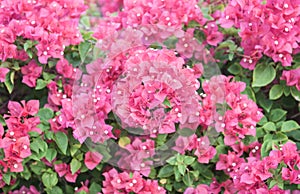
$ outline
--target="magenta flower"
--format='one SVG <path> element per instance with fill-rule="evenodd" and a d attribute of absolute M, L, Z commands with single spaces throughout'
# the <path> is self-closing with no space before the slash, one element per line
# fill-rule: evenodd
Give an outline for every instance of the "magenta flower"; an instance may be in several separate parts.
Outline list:
<path fill-rule="evenodd" d="M 93 169 L 100 163 L 103 157 L 100 153 L 96 152 L 94 152 L 88 151 L 85 155 L 85 157 L 84 162 L 88 169 L 92 170 Z"/>
<path fill-rule="evenodd" d="M 182 69 L 183 62 L 183 58 L 177 58 L 174 53 L 166 50 L 138 50 L 137 55 L 133 55 L 127 60 L 126 65 L 129 73 L 124 79 L 117 82 L 113 92 L 114 99 L 113 106 L 114 113 L 120 118 L 124 128 L 131 127 L 135 128 L 139 127 L 144 131 L 143 134 L 150 134 L 155 137 L 157 133 L 171 133 L 175 131 L 174 123 L 179 123 L 183 126 L 188 127 L 194 127 L 198 125 L 197 119 L 192 119 L 197 117 L 197 105 L 199 97 L 195 92 L 199 86 L 198 82 L 194 77 L 193 73 L 188 69 Z M 163 109 L 170 108 L 171 110 L 166 113 Z M 164 104 L 166 99 L 170 105 Z"/>
<path fill-rule="evenodd" d="M 283 80 L 285 80 L 287 85 L 290 86 L 296 86 L 296 87 L 300 92 L 300 68 L 298 68 L 296 69 L 287 71 L 283 71 L 282 75 L 280 79 Z"/>
<path fill-rule="evenodd" d="M 58 73 L 64 76 L 64 78 L 72 78 L 74 74 L 74 70 L 76 70 L 72 67 L 71 63 L 70 65 L 66 59 L 62 59 L 58 61 L 56 65 L 56 69 Z"/>
<path fill-rule="evenodd" d="M 23 75 L 23 80 L 21 81 L 30 87 L 35 87 L 36 85 L 36 81 L 38 77 L 40 77 L 43 68 L 37 65 L 37 64 L 33 59 L 28 65 L 21 67 L 21 71 Z"/>

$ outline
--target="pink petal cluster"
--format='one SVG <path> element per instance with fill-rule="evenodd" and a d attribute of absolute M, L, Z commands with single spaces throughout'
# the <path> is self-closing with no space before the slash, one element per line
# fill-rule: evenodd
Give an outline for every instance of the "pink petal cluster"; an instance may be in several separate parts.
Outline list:
<path fill-rule="evenodd" d="M 72 174 L 71 170 L 70 165 L 63 163 L 59 163 L 61 164 L 55 164 L 54 167 L 55 171 L 57 172 L 59 177 L 64 177 L 66 181 L 73 183 L 75 183 L 78 175 L 80 174 L 80 170 L 79 170 L 73 174 Z"/>
<path fill-rule="evenodd" d="M 24 55 L 24 51 L 19 51 L 14 43 L 17 37 L 21 37 L 39 42 L 36 46 L 39 62 L 46 64 L 49 57 L 60 58 L 64 55 L 64 48 L 72 44 L 79 44 L 82 40 L 80 32 L 78 28 L 79 18 L 82 12 L 85 11 L 86 7 L 83 0 L 79 0 L 73 1 L 69 0 L 55 1 L 46 0 L 34 1 L 36 0 L 30 1 L 17 0 L 13 1 L 6 0 L 0 2 L 0 60 L 4 61 L 8 58 L 20 58 L 20 55 Z"/>
<path fill-rule="evenodd" d="M 144 176 L 149 176 L 151 168 L 151 167 L 154 163 L 151 160 L 153 157 L 155 153 L 155 143 L 153 140 L 147 139 L 146 140 L 138 138 L 135 138 L 132 142 L 124 147 L 124 151 L 123 149 L 119 150 L 116 154 L 117 157 L 121 157 L 119 161 L 117 163 L 119 168 L 126 170 L 128 170 L 135 171 L 140 173 Z"/>
<path fill-rule="evenodd" d="M 57 63 L 55 67 L 56 67 L 57 72 L 63 76 L 65 77 L 63 78 L 73 78 L 75 75 L 76 70 L 77 69 L 73 68 L 72 64 L 68 64 L 70 63 L 65 59 L 64 58 L 60 59 Z"/>
<path fill-rule="evenodd" d="M 30 194 L 40 194 L 40 192 L 35 188 L 36 187 L 32 185 L 28 188 L 24 186 L 23 186 L 18 190 L 16 190 L 8 192 L 8 194 L 18 194 L 22 193 L 23 194 L 23 193 Z"/>
<path fill-rule="evenodd" d="M 287 85 L 290 86 L 296 86 L 296 87 L 300 92 L 300 68 L 296 68 L 298 69 L 295 69 L 287 71 L 283 71 L 281 78 L 279 79 L 284 80 L 285 80 Z"/>
<path fill-rule="evenodd" d="M 223 132 L 225 137 L 224 141 L 225 145 L 231 146 L 235 144 L 246 137 L 244 136 L 247 135 L 255 136 L 256 132 L 255 125 L 259 122 L 263 115 L 258 107 L 255 102 L 249 99 L 247 95 L 240 94 L 245 88 L 245 83 L 241 82 L 231 82 L 232 77 L 219 76 L 215 76 L 211 78 L 211 80 L 203 83 L 203 89 L 205 93 L 205 96 L 202 101 L 202 107 L 200 113 L 200 121 L 205 125 L 211 125 L 214 121 L 217 132 Z M 224 103 L 224 102 L 228 105 L 230 109 L 221 114 L 216 111 L 216 105 Z"/>
<path fill-rule="evenodd" d="M 88 151 L 87 153 L 86 151 L 84 162 L 88 169 L 92 170 L 93 169 L 100 163 L 103 157 L 100 153 L 96 152 L 94 152 Z"/>
<path fill-rule="evenodd" d="M 103 176 L 106 178 L 103 182 L 103 186 L 102 190 L 103 194 L 117 193 L 121 193 L 128 194 L 131 192 L 142 194 L 149 194 L 147 193 L 156 194 L 165 194 L 166 192 L 163 188 L 159 186 L 157 181 L 155 180 L 147 180 L 143 179 L 142 175 L 137 172 L 129 173 L 126 172 L 118 173 L 116 169 L 112 169 L 109 171 L 104 173 Z"/>
<path fill-rule="evenodd" d="M 182 57 L 188 58 L 192 58 L 195 55 L 198 59 L 197 54 L 197 53 L 205 51 L 204 50 L 204 46 L 200 44 L 200 43 L 194 36 L 194 30 L 193 28 L 189 28 L 184 34 L 184 36 L 178 39 L 178 41 L 176 44 L 176 51 L 182 55 Z"/>
<path fill-rule="evenodd" d="M 266 4 L 263 4 L 261 0 L 246 1 L 230 0 L 228 5 L 226 8 L 220 21 L 222 27 L 228 28 L 233 26 L 240 29 L 239 35 L 242 39 L 241 45 L 244 50 L 244 57 L 241 62 L 242 66 L 251 70 L 255 67 L 256 64 L 263 54 L 272 58 L 276 62 L 281 62 L 283 66 L 290 66 L 292 61 L 292 54 L 299 48 L 300 22 L 299 24 L 300 4 L 299 0 L 292 1 L 274 0 L 267 0 Z"/>
<path fill-rule="evenodd" d="M 218 161 L 216 166 L 216 170 L 224 170 L 225 173 L 229 175 L 233 183 L 233 187 L 241 193 L 271 193 L 275 192 L 285 194 L 290 192 L 286 191 L 280 189 L 276 186 L 269 190 L 265 182 L 268 179 L 274 178 L 271 172 L 272 169 L 277 169 L 282 162 L 286 167 L 283 167 L 281 172 L 282 176 L 282 179 L 288 181 L 292 184 L 299 184 L 300 178 L 300 171 L 298 170 L 300 165 L 300 156 L 295 143 L 288 142 L 282 146 L 281 146 L 279 150 L 272 150 L 268 156 L 261 159 L 250 154 L 245 160 L 242 156 L 243 153 L 231 152 L 229 150 L 228 154 L 221 154 Z M 260 151 L 258 146 L 256 146 L 252 149 L 248 151 L 255 152 L 253 153 Z"/>
<path fill-rule="evenodd" d="M 186 25 L 191 21 L 195 21 L 204 26 L 206 19 L 203 18 L 202 13 L 200 9 L 197 4 L 196 0 L 189 1 L 181 0 L 159 1 L 155 0 L 145 1 L 146 2 L 141 1 L 125 0 L 123 3 L 123 7 L 116 17 L 106 17 L 102 20 L 100 22 L 98 30 L 96 32 L 97 36 L 101 35 L 104 36 L 108 34 L 112 36 L 112 29 L 118 30 L 125 29 L 131 27 L 141 30 L 144 34 L 144 43 L 150 44 L 156 41 L 161 42 L 167 38 L 171 36 L 182 37 L 183 35 L 182 25 Z"/>
<path fill-rule="evenodd" d="M 23 77 L 22 82 L 26 84 L 27 86 L 31 87 L 35 87 L 36 85 L 36 81 L 38 77 L 40 77 L 43 68 L 37 64 L 34 60 L 32 60 L 25 66 L 21 67 L 21 71 L 23 75 Z"/>
<path fill-rule="evenodd" d="M 101 12 L 104 15 L 106 15 L 110 13 L 116 12 L 120 10 L 123 4 L 123 0 L 113 0 L 109 1 L 103 0 L 98 0 Z"/>
<path fill-rule="evenodd" d="M 173 51 L 165 50 L 158 50 L 148 49 L 146 50 L 139 50 L 134 54 L 129 57 L 125 64 L 127 69 L 125 72 L 126 77 L 122 78 L 115 84 L 113 94 L 114 98 L 113 103 L 113 111 L 121 120 L 123 128 L 140 128 L 145 132 L 142 134 L 149 134 L 154 137 L 158 134 L 165 134 L 175 132 L 175 123 L 180 123 L 181 128 L 186 127 L 194 129 L 199 125 L 198 121 L 197 110 L 199 103 L 199 96 L 195 93 L 201 84 L 195 79 L 192 69 L 183 68 L 184 62 L 182 58 L 176 57 Z M 168 112 L 165 112 L 166 107 L 170 109 Z M 164 104 L 167 99 L 168 105 Z"/>
<path fill-rule="evenodd" d="M 211 146 L 209 138 L 207 136 L 203 136 L 199 138 L 194 134 L 189 137 L 185 137 L 179 136 L 181 137 L 177 138 L 175 143 L 176 145 L 173 149 L 182 154 L 186 151 L 193 151 L 194 149 L 194 155 L 198 157 L 198 162 L 200 163 L 204 163 L 208 164 L 210 159 L 212 159 L 216 154 L 216 149 L 212 146 Z"/>
<path fill-rule="evenodd" d="M 22 161 L 31 155 L 30 145 L 30 141 L 28 132 L 34 131 L 40 133 L 42 131 L 36 127 L 40 122 L 39 118 L 35 116 L 39 109 L 39 100 L 31 100 L 26 103 L 25 101 L 21 101 L 22 104 L 14 101 L 9 101 L 8 106 L 9 112 L 10 110 L 10 115 L 5 115 L 5 121 L 7 125 L 8 130 L 4 131 L 2 124 L 0 130 L 0 146 L 4 151 L 4 156 L 3 161 L 0 162 L 6 173 L 8 169 L 12 172 L 23 172 L 23 166 Z"/>
<path fill-rule="evenodd" d="M 208 194 L 209 192 L 209 188 L 208 186 L 203 184 L 199 184 L 196 188 L 192 188 L 192 187 L 187 188 L 184 192 L 184 194 Z"/>

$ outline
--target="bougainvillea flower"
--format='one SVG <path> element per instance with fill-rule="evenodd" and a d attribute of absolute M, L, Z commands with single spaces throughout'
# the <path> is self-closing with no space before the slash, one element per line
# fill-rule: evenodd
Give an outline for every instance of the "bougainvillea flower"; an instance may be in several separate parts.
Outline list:
<path fill-rule="evenodd" d="M 96 152 L 92 152 L 90 151 L 86 153 L 85 156 L 84 162 L 88 169 L 92 170 L 93 169 L 100 163 L 103 157 L 100 153 Z"/>

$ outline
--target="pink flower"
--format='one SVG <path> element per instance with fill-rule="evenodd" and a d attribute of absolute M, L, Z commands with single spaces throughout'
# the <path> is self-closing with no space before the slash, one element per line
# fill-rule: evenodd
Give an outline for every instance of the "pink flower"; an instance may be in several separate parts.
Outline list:
<path fill-rule="evenodd" d="M 122 0 L 114 0 L 110 1 L 102 0 L 98 0 L 98 1 L 100 5 L 101 12 L 102 12 L 104 16 L 105 14 L 106 16 L 107 12 L 111 13 L 119 11 L 122 6 L 123 2 Z"/>
<path fill-rule="evenodd" d="M 144 180 L 141 175 L 137 172 L 134 172 L 129 174 L 126 172 L 118 173 L 114 168 L 109 171 L 102 174 L 106 178 L 103 182 L 103 186 L 102 191 L 104 194 L 113 193 L 129 193 L 131 192 L 145 194 L 151 193 L 160 194 L 165 194 L 166 192 L 162 187 L 158 186 L 158 184 L 156 180 Z"/>
<path fill-rule="evenodd" d="M 0 82 L 4 82 L 6 78 L 6 75 L 9 71 L 9 69 L 1 67 L 0 68 Z"/>
<path fill-rule="evenodd" d="M 62 59 L 58 61 L 56 65 L 56 69 L 58 73 L 62 75 L 66 78 L 72 78 L 74 73 L 74 69 L 71 64 L 70 65 L 66 59 Z"/>
<path fill-rule="evenodd" d="M 61 177 L 65 175 L 68 171 L 67 172 L 68 166 L 68 165 L 64 163 L 60 163 L 62 164 L 55 164 L 54 167 L 55 171 L 58 173 L 59 177 Z"/>
<path fill-rule="evenodd" d="M 64 176 L 66 180 L 67 181 L 73 183 L 75 183 L 78 175 L 80 172 L 80 170 L 79 170 L 73 174 L 72 174 L 70 169 L 70 165 L 63 163 L 59 164 L 55 164 L 54 167 L 55 171 L 58 173 L 59 177 L 63 177 Z"/>
<path fill-rule="evenodd" d="M 24 186 L 23 186 L 18 190 L 14 190 L 16 191 L 9 192 L 9 194 L 18 194 L 22 193 L 31 194 L 40 194 L 40 192 L 35 188 L 36 187 L 32 185 L 28 188 Z"/>
<path fill-rule="evenodd" d="M 198 157 L 198 162 L 201 163 L 209 163 L 209 160 L 213 158 L 214 157 L 216 153 L 216 149 L 212 146 L 210 146 L 210 142 L 207 136 L 203 136 L 203 137 L 197 139 L 196 147 L 195 148 L 196 150 L 194 154 Z"/>
<path fill-rule="evenodd" d="M 192 187 L 187 188 L 184 192 L 184 194 L 209 194 L 209 188 L 208 186 L 203 184 L 199 184 L 196 188 L 190 188 Z"/>
<path fill-rule="evenodd" d="M 2 124 L 0 122 L 0 140 L 4 134 L 4 128 Z"/>
<path fill-rule="evenodd" d="M 194 53 L 197 52 L 203 52 L 204 50 L 204 46 L 200 44 L 196 38 L 194 38 L 194 29 L 190 28 L 185 32 L 183 37 L 179 39 L 176 45 L 176 51 L 180 53 L 184 58 L 189 58 L 193 57 Z"/>
<path fill-rule="evenodd" d="M 88 169 L 92 170 L 93 169 L 100 163 L 103 157 L 100 153 L 96 152 L 94 152 L 88 151 L 85 155 L 85 157 L 84 162 Z"/>
<path fill-rule="evenodd" d="M 35 87 L 36 85 L 36 79 L 41 75 L 42 71 L 43 68 L 37 65 L 37 64 L 33 59 L 28 65 L 21 67 L 21 71 L 23 75 L 23 80 L 21 81 L 30 87 Z"/>
<path fill-rule="evenodd" d="M 282 80 L 286 80 L 286 84 L 289 86 L 296 86 L 296 87 L 300 92 L 300 68 L 298 68 L 296 69 L 287 71 L 283 71 L 282 75 L 280 79 Z"/>
<path fill-rule="evenodd" d="M 283 180 L 287 180 L 290 181 L 291 184 L 300 184 L 300 170 L 291 170 L 287 168 L 283 167 L 285 168 L 282 168 L 282 178 Z"/>
<path fill-rule="evenodd" d="M 223 39 L 224 38 L 222 33 L 218 31 L 218 27 L 216 23 L 217 22 L 208 22 L 206 26 L 204 28 L 204 32 L 206 36 L 206 42 L 211 45 L 213 46 L 217 46 L 217 44 L 221 42 Z"/>
<path fill-rule="evenodd" d="M 26 103 L 23 99 L 23 101 L 21 101 L 22 105 L 18 102 L 14 101 L 9 101 L 8 106 L 9 112 L 10 110 L 10 115 L 13 117 L 19 117 L 23 116 L 24 117 L 29 116 L 27 115 L 33 116 L 38 113 L 39 107 L 39 101 L 37 100 L 30 100 Z"/>
<path fill-rule="evenodd" d="M 26 158 L 30 156 L 31 155 L 30 146 L 30 142 L 28 137 L 26 136 L 24 137 L 18 138 L 16 142 L 13 146 L 12 150 L 18 157 L 22 158 Z"/>

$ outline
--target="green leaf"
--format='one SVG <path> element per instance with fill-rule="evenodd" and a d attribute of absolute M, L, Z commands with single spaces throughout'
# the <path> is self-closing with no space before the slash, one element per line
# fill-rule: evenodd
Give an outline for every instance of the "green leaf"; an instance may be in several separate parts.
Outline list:
<path fill-rule="evenodd" d="M 10 71 L 10 72 L 6 74 L 5 82 L 4 83 L 9 93 L 11 94 L 13 90 L 14 86 L 14 79 L 15 73 L 14 71 Z"/>
<path fill-rule="evenodd" d="M 30 149 L 35 152 L 38 153 L 40 153 L 40 149 L 41 151 L 46 153 L 46 151 L 48 148 L 48 144 L 39 137 L 36 138 L 35 137 L 30 145 Z"/>
<path fill-rule="evenodd" d="M 296 121 L 292 120 L 288 120 L 290 121 L 286 121 L 282 124 L 281 129 L 282 132 L 290 132 L 294 130 L 300 129 L 300 126 L 299 125 Z"/>
<path fill-rule="evenodd" d="M 47 86 L 48 82 L 42 79 L 37 79 L 37 83 L 35 88 L 36 90 L 40 90 L 45 88 Z"/>
<path fill-rule="evenodd" d="M 283 89 L 284 87 L 284 95 L 287 96 L 289 95 L 291 91 L 290 92 L 290 87 L 289 87 L 285 85 L 284 85 Z"/>
<path fill-rule="evenodd" d="M 300 130 L 293 130 L 295 131 L 288 132 L 286 133 L 288 137 L 295 140 L 300 142 Z"/>
<path fill-rule="evenodd" d="M 184 164 L 189 165 L 191 165 L 195 160 L 195 158 L 190 156 L 184 156 Z"/>
<path fill-rule="evenodd" d="M 275 123 L 271 122 L 267 122 L 267 123 L 263 125 L 263 128 L 267 131 L 276 131 L 276 127 Z"/>
<path fill-rule="evenodd" d="M 30 168 L 32 172 L 33 172 L 37 175 L 40 176 L 42 173 L 44 169 L 45 171 L 46 167 L 44 163 L 40 161 L 35 161 L 37 162 L 32 162 L 34 163 L 30 164 Z"/>
<path fill-rule="evenodd" d="M 170 102 L 166 97 L 163 103 L 163 104 L 169 108 L 171 108 L 171 106 Z"/>
<path fill-rule="evenodd" d="M 265 133 L 262 127 L 258 127 L 256 130 L 256 137 L 259 138 L 264 137 Z"/>
<path fill-rule="evenodd" d="M 57 186 L 54 186 L 54 187 L 50 189 L 51 188 L 46 189 L 47 193 L 48 194 L 63 194 L 63 193 L 62 189 Z"/>
<path fill-rule="evenodd" d="M 270 141 L 264 141 L 261 148 L 261 154 L 262 158 L 263 158 L 269 155 L 269 151 L 271 150 L 273 144 L 272 140 L 268 140 Z"/>
<path fill-rule="evenodd" d="M 172 165 L 176 165 L 177 163 L 176 156 L 174 156 L 170 157 L 170 158 L 166 160 L 166 162 Z"/>
<path fill-rule="evenodd" d="M 47 108 L 41 108 L 38 113 L 37 116 L 39 116 L 41 121 L 46 122 L 48 122 L 49 119 L 53 118 L 54 114 L 54 113 L 51 109 Z"/>
<path fill-rule="evenodd" d="M 6 124 L 4 119 L 2 115 L 0 115 L 0 124 L 3 124 L 1 125 L 6 126 Z"/>
<path fill-rule="evenodd" d="M 267 112 L 271 112 L 270 111 L 273 105 L 273 101 L 270 100 L 264 95 L 260 92 L 257 94 L 257 98 L 256 96 L 259 105 Z"/>
<path fill-rule="evenodd" d="M 71 156 L 74 156 L 81 147 L 81 144 L 73 144 L 70 149 Z"/>
<path fill-rule="evenodd" d="M 283 87 L 281 85 L 275 84 L 277 85 L 273 85 L 269 93 L 269 98 L 272 100 L 276 100 L 280 98 L 283 94 Z"/>
<path fill-rule="evenodd" d="M 66 134 L 62 132 L 58 132 L 54 134 L 54 140 L 62 153 L 65 154 L 66 154 L 67 149 L 68 145 L 68 138 Z"/>
<path fill-rule="evenodd" d="M 256 102 L 256 99 L 255 94 L 252 89 L 251 87 L 247 86 L 246 89 L 241 93 L 244 94 L 245 94 L 251 99 L 255 102 Z"/>
<path fill-rule="evenodd" d="M 213 20 L 212 16 L 210 15 L 211 9 L 208 7 L 206 7 L 202 6 L 201 9 L 204 19 L 205 18 L 209 20 Z"/>
<path fill-rule="evenodd" d="M 273 136 L 273 142 L 275 142 L 279 143 L 288 141 L 288 139 L 287 135 L 284 134 L 280 132 L 276 134 Z"/>
<path fill-rule="evenodd" d="M 8 185 L 10 185 L 11 177 L 11 173 L 4 173 L 2 176 L 3 181 Z"/>
<path fill-rule="evenodd" d="M 182 164 L 178 164 L 178 166 L 177 167 L 180 173 L 180 174 L 184 175 L 186 170 L 186 165 Z"/>
<path fill-rule="evenodd" d="M 271 182 L 269 184 L 269 189 L 273 188 L 277 183 L 277 181 L 275 180 L 271 180 Z"/>
<path fill-rule="evenodd" d="M 287 113 L 287 111 L 277 108 L 278 109 L 275 109 L 271 110 L 269 117 L 269 120 L 274 122 L 278 122 L 279 121 L 285 117 Z"/>
<path fill-rule="evenodd" d="M 296 87 L 292 87 L 290 88 L 291 92 L 291 93 L 295 100 L 300 101 L 300 91 L 298 91 Z"/>
<path fill-rule="evenodd" d="M 246 135 L 244 139 L 242 141 L 245 145 L 249 145 L 254 142 L 257 141 L 257 138 L 251 135 Z"/>
<path fill-rule="evenodd" d="M 55 79 L 57 75 L 44 72 L 43 71 L 43 76 L 44 80 L 49 81 L 54 79 L 54 77 Z"/>
<path fill-rule="evenodd" d="M 55 186 L 58 182 L 57 174 L 55 172 L 51 171 L 47 172 L 49 171 L 45 172 L 42 176 L 42 181 L 46 188 L 51 188 Z"/>
<path fill-rule="evenodd" d="M 38 41 L 26 40 L 26 42 L 24 44 L 24 50 L 27 51 L 30 47 L 31 49 L 34 45 L 38 44 Z"/>
<path fill-rule="evenodd" d="M 87 54 L 89 51 L 91 47 L 91 43 L 87 42 L 82 42 L 79 46 L 79 51 L 80 57 L 82 62 L 84 62 L 85 58 L 86 58 Z"/>
<path fill-rule="evenodd" d="M 193 174 L 188 173 L 184 175 L 183 180 L 184 184 L 187 186 L 192 186 L 193 182 Z"/>
<path fill-rule="evenodd" d="M 101 192 L 101 186 L 98 184 L 94 182 L 92 182 L 90 188 L 89 186 L 89 190 L 90 194 L 95 194 L 99 193 L 100 190 Z"/>
<path fill-rule="evenodd" d="M 86 16 L 82 16 L 84 17 L 81 17 L 80 21 L 85 27 L 89 28 L 91 26 L 90 23 L 90 17 Z"/>
<path fill-rule="evenodd" d="M 276 72 L 272 64 L 257 64 L 255 68 L 253 74 L 253 79 L 252 86 L 255 87 L 262 87 L 267 85 L 273 81 L 276 75 Z"/>
<path fill-rule="evenodd" d="M 174 173 L 174 167 L 170 165 L 166 165 L 164 166 L 159 170 L 158 177 L 161 178 L 166 178 L 172 176 Z"/>
<path fill-rule="evenodd" d="M 121 137 L 118 142 L 118 143 L 120 147 L 124 147 L 129 144 L 130 144 L 131 141 L 130 138 L 126 137 Z"/>
<path fill-rule="evenodd" d="M 46 154 L 45 158 L 50 162 L 54 161 L 53 160 L 57 155 L 57 151 L 55 149 L 51 148 L 49 148 L 46 153 Z"/>
<path fill-rule="evenodd" d="M 80 168 L 82 164 L 81 163 L 81 162 L 74 158 L 73 158 L 70 164 L 70 166 L 72 174 L 75 174 Z"/>
<path fill-rule="evenodd" d="M 25 180 L 29 180 L 31 177 L 31 172 L 25 164 L 24 169 L 21 173 L 21 175 Z"/>

